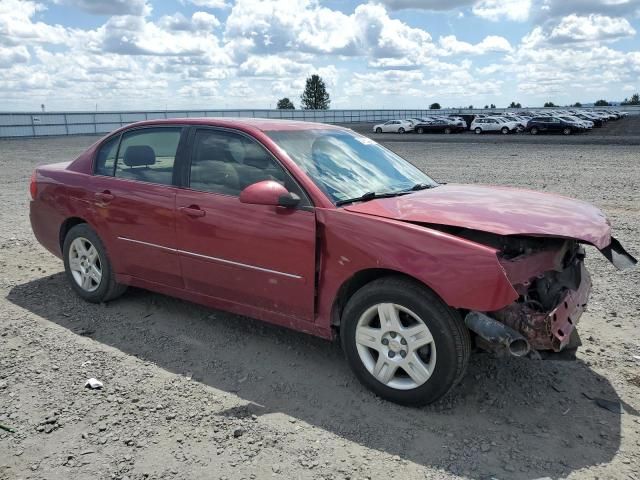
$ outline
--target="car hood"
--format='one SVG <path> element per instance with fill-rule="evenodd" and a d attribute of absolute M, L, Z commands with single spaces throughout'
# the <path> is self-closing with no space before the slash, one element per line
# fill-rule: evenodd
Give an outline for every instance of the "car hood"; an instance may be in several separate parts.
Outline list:
<path fill-rule="evenodd" d="M 588 243 L 602 249 L 611 243 L 610 222 L 600 210 L 589 203 L 561 196 L 514 188 L 476 185 L 445 184 L 434 188 L 396 197 L 373 200 L 345 207 L 347 211 L 410 222 L 460 227 L 503 235 L 542 236 L 569 238 Z"/>

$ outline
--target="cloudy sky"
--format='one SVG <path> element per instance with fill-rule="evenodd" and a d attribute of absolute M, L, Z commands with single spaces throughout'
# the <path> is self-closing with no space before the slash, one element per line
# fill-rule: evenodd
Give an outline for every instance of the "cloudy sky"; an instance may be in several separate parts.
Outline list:
<path fill-rule="evenodd" d="M 422 108 L 435 101 L 451 107 L 494 103 L 503 107 L 513 100 L 535 107 L 548 100 L 561 104 L 600 99 L 619 100 L 640 89 L 640 0 L 282 0 L 0 0 L 0 110 L 33 110 L 46 103 L 47 110 L 97 109 L 273 108 L 277 99 L 287 95 L 298 105 L 305 77 L 318 72 L 328 84 L 333 108 Z"/>

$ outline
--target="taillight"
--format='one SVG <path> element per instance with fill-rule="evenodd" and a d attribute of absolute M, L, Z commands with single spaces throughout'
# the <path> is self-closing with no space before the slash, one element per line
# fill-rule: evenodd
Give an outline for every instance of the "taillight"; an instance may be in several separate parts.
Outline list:
<path fill-rule="evenodd" d="M 35 169 L 31 176 L 30 183 L 30 193 L 32 200 L 35 200 L 37 196 L 37 191 L 36 172 Z"/>

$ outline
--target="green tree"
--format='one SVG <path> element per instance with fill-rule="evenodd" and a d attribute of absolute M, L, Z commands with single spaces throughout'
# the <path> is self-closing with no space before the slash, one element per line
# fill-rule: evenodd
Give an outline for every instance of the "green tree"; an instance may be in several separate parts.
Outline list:
<path fill-rule="evenodd" d="M 544 107 L 547 108 L 552 107 L 556 107 L 556 105 L 552 102 L 545 102 Z"/>
<path fill-rule="evenodd" d="M 640 94 L 638 93 L 634 93 L 636 94 L 633 94 L 630 100 L 626 98 L 625 99 L 621 104 L 622 105 L 640 105 Z"/>
<path fill-rule="evenodd" d="M 496 105 L 492 103 L 490 106 L 491 109 L 495 109 L 496 107 Z"/>
<path fill-rule="evenodd" d="M 577 102 L 572 106 L 576 108 L 581 108 L 582 106 L 583 105 L 579 102 Z"/>
<path fill-rule="evenodd" d="M 521 104 L 512 101 L 508 108 L 522 108 Z"/>
<path fill-rule="evenodd" d="M 295 107 L 288 97 L 286 97 L 279 100 L 278 99 L 277 105 L 277 109 L 290 110 L 296 109 L 295 108 Z"/>
<path fill-rule="evenodd" d="M 468 108 L 469 109 L 474 109 L 474 106 L 473 105 L 469 105 Z"/>
<path fill-rule="evenodd" d="M 441 109 L 441 108 L 440 104 L 436 102 L 436 103 L 431 104 L 429 108 L 431 110 L 437 110 Z"/>
<path fill-rule="evenodd" d="M 594 106 L 601 107 L 606 106 L 610 106 L 610 103 L 607 101 L 603 99 L 599 100 L 594 103 Z"/>
<path fill-rule="evenodd" d="M 303 109 L 328 110 L 330 103 L 330 96 L 326 89 L 325 83 L 318 74 L 314 74 L 306 79 L 306 83 L 304 91 L 301 97 L 301 108 Z"/>
<path fill-rule="evenodd" d="M 485 105 L 484 108 L 485 109 L 489 109 L 489 105 Z"/>

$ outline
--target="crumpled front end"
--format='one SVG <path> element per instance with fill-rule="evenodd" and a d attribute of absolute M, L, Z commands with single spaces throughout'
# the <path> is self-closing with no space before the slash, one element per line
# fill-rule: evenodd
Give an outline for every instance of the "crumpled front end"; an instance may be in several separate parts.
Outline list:
<path fill-rule="evenodd" d="M 481 232 L 468 232 L 463 232 L 465 237 L 494 247 L 498 252 L 499 261 L 518 296 L 515 302 L 493 312 L 470 312 L 465 320 L 468 327 L 478 335 L 477 343 L 481 348 L 497 350 L 505 347 L 509 353 L 520 356 L 532 350 L 543 352 L 558 352 L 574 348 L 580 345 L 575 327 L 587 306 L 591 289 L 591 278 L 584 264 L 585 251 L 579 240 L 553 237 L 534 237 L 498 236 Z M 599 250 L 618 269 L 632 268 L 638 262 L 628 254 L 615 238 L 611 238 L 610 243 Z M 521 345 L 524 340 L 526 348 Z"/>
<path fill-rule="evenodd" d="M 492 317 L 523 335 L 533 350 L 548 350 L 559 352 L 569 345 L 576 338 L 572 334 L 582 314 L 586 308 L 591 288 L 591 280 L 584 263 L 584 248 L 575 242 L 566 240 L 561 243 L 550 241 L 550 245 L 543 247 L 540 251 L 513 258 L 501 258 L 501 263 L 519 296 L 517 301 L 500 310 L 489 313 Z"/>

